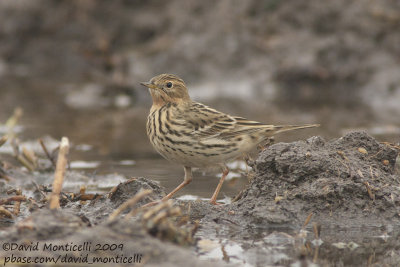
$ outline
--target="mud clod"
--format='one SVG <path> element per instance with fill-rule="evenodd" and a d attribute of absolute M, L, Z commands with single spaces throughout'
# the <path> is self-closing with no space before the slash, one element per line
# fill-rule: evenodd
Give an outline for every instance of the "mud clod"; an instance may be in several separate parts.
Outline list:
<path fill-rule="evenodd" d="M 158 200 L 162 196 L 166 194 L 163 188 L 155 182 L 142 177 L 137 178 L 133 178 L 125 182 L 121 183 L 112 190 L 110 194 L 110 201 L 116 205 L 120 205 L 127 200 L 131 198 L 142 189 L 150 189 L 153 193 L 139 201 L 138 204 L 140 206 L 152 201 Z"/>
<path fill-rule="evenodd" d="M 263 151 L 259 156 L 254 167 L 256 174 L 238 202 L 234 204 L 237 214 L 245 214 L 249 224 L 294 224 L 305 220 L 310 211 L 315 214 L 314 220 L 332 226 L 377 226 L 390 222 L 400 222 L 398 205 L 400 201 L 399 191 L 395 189 L 400 185 L 399 177 L 395 175 L 395 163 L 398 152 L 389 146 L 380 143 L 364 132 L 352 132 L 343 137 L 327 142 L 320 137 L 314 137 L 304 141 L 276 144 Z M 276 195 L 281 196 L 279 202 L 276 201 Z"/>

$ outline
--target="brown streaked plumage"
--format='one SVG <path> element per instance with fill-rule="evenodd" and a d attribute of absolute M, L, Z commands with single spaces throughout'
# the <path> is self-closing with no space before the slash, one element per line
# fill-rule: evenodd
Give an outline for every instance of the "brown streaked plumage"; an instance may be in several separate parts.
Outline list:
<path fill-rule="evenodd" d="M 223 174 L 210 202 L 216 205 L 216 199 L 226 176 L 229 171 L 225 163 L 247 153 L 261 143 L 277 133 L 298 129 L 315 127 L 320 126 L 315 124 L 303 125 L 283 125 L 279 126 L 269 125 L 226 114 L 191 100 L 184 81 L 175 75 L 171 74 L 162 74 L 152 78 L 150 82 L 140 83 L 149 88 L 153 102 L 147 122 L 147 134 L 156 151 L 169 160 L 184 166 L 185 174 L 184 181 L 170 193 L 161 200 L 168 200 L 179 190 L 192 181 L 192 167 L 205 167 L 218 165 L 223 167 Z"/>

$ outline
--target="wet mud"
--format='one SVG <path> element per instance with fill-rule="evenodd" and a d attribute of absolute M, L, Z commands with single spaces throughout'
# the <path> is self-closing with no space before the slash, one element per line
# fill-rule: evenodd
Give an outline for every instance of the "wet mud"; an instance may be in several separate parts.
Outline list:
<path fill-rule="evenodd" d="M 329 142 L 320 137 L 289 143 L 277 143 L 263 150 L 251 164 L 254 172 L 249 183 L 231 204 L 213 206 L 205 201 L 188 201 L 176 200 L 143 209 L 144 204 L 160 199 L 166 191 L 156 183 L 145 178 L 133 178 L 121 183 L 106 193 L 90 194 L 83 192 L 62 192 L 61 197 L 61 209 L 49 211 L 47 202 L 52 186 L 33 182 L 54 174 L 37 172 L 29 173 L 15 167 L 3 170 L 12 180 L 0 179 L 0 207 L 14 214 L 0 213 L 0 238 L 2 243 L 27 244 L 42 246 L 38 250 L 0 250 L 0 259 L 4 262 L 11 254 L 16 257 L 45 255 L 66 260 L 85 260 L 85 255 L 89 255 L 89 260 L 96 256 L 123 259 L 134 257 L 147 266 L 179 266 L 212 264 L 212 266 L 238 266 L 289 265 L 293 263 L 315 263 L 321 266 L 342 263 L 348 266 L 363 264 L 386 264 L 393 267 L 399 259 L 400 237 L 398 146 L 379 142 L 364 132 L 353 132 Z M 125 209 L 121 209 L 122 204 L 143 193 L 146 188 L 152 191 Z M 85 251 L 65 251 L 67 244 L 86 244 Z M 66 179 L 75 175 L 83 175 L 69 170 Z M 108 262 L 108 266 L 116 266 L 122 263 Z M 25 179 L 25 184 L 17 183 L 17 179 Z M 14 211 L 19 201 L 19 213 Z M 50 249 L 49 244 L 60 249 Z M 20 191 L 15 190 L 17 184 Z"/>
<path fill-rule="evenodd" d="M 313 219 L 327 226 L 335 227 L 374 226 L 383 226 L 389 224 L 396 224 L 400 223 L 399 210 L 400 193 L 398 189 L 400 184 L 399 173 L 395 174 L 395 165 L 398 151 L 389 145 L 380 143 L 364 132 L 354 132 L 337 139 L 328 142 L 320 137 L 313 137 L 304 141 L 299 141 L 292 143 L 281 143 L 274 145 L 263 151 L 253 165 L 256 175 L 248 187 L 243 192 L 240 200 L 233 204 L 232 210 L 248 219 L 247 224 L 296 224 L 305 220 L 309 214 L 313 213 Z"/>

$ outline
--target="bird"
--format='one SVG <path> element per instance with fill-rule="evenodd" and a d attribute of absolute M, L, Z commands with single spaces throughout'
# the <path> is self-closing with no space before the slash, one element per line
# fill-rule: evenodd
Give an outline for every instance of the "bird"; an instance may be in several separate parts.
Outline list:
<path fill-rule="evenodd" d="M 225 164 L 247 153 L 276 134 L 282 132 L 320 126 L 316 124 L 294 125 L 270 125 L 227 114 L 192 100 L 189 95 L 187 87 L 184 81 L 175 74 L 161 74 L 154 77 L 148 82 L 139 83 L 148 88 L 152 99 L 152 105 L 147 119 L 146 128 L 147 135 L 155 150 L 166 159 L 174 163 L 184 166 L 184 177 L 182 183 L 160 200 L 166 201 L 193 180 L 192 168 L 203 168 L 218 166 L 222 169 L 222 175 L 216 188 L 210 200 L 211 204 L 217 205 L 217 198 L 229 170 Z"/>

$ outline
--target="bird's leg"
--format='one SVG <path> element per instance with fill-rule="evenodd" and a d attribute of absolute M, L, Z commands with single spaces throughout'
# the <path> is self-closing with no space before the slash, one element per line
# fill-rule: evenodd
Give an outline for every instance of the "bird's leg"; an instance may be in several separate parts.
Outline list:
<path fill-rule="evenodd" d="M 184 170 L 185 172 L 184 181 L 180 184 L 173 190 L 159 201 L 155 201 L 147 203 L 148 204 L 143 205 L 143 208 L 147 208 L 148 207 L 153 206 L 161 202 L 166 201 L 171 198 L 174 194 L 192 181 L 192 172 L 190 167 L 186 167 L 185 165 Z"/>
<path fill-rule="evenodd" d="M 186 167 L 185 165 L 184 169 L 185 173 L 184 180 L 181 184 L 180 183 L 177 187 L 164 197 L 163 197 L 161 201 L 165 201 L 169 199 L 178 191 L 188 184 L 192 181 L 192 172 L 191 167 Z"/>
<path fill-rule="evenodd" d="M 223 172 L 219 182 L 215 190 L 215 191 L 210 200 L 210 203 L 214 205 L 217 205 L 216 200 L 219 193 L 221 189 L 223 183 L 225 179 L 229 172 L 229 170 L 226 165 L 223 165 Z"/>

